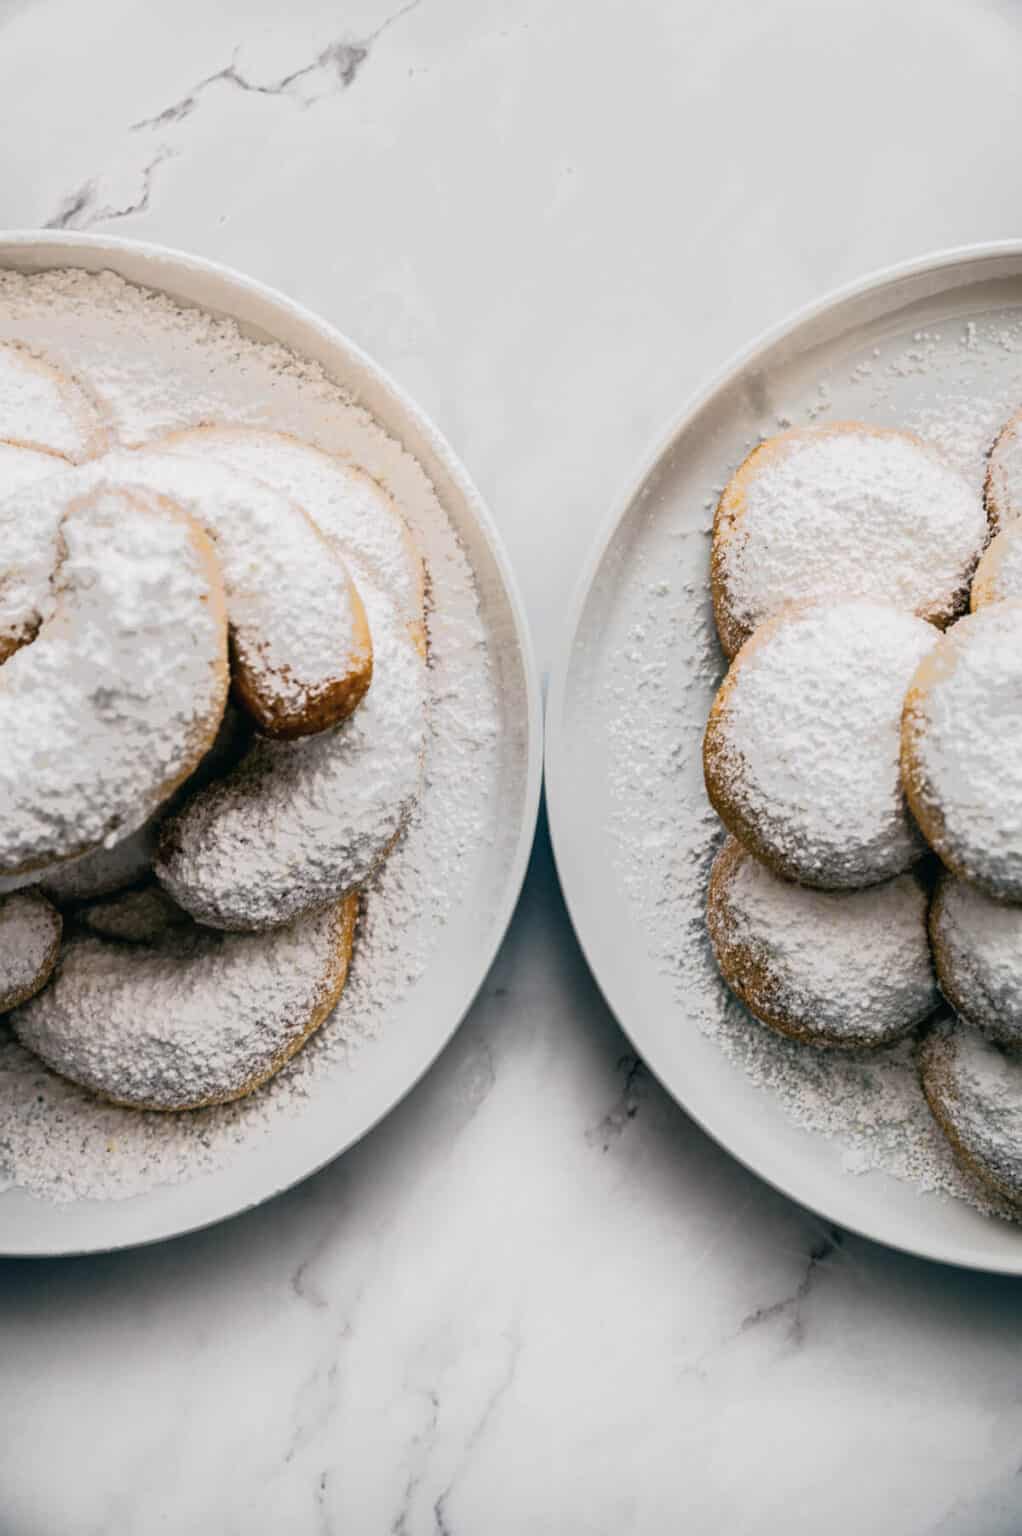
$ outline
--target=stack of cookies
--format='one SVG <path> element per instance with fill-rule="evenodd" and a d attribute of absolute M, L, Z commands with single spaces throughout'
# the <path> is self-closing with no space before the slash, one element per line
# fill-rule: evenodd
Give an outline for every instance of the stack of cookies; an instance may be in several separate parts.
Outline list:
<path fill-rule="evenodd" d="M 731 665 L 711 710 L 703 744 L 708 797 L 729 833 L 710 874 L 707 909 L 709 936 L 724 980 L 757 1019 L 792 1038 L 821 1047 L 880 1047 L 918 1030 L 921 1081 L 931 1108 L 967 1166 L 1001 1195 L 1022 1202 L 1022 419 L 1019 412 L 993 444 L 983 500 L 933 449 L 911 434 L 850 423 L 788 432 L 761 444 L 740 466 L 721 495 L 714 526 L 711 582 L 718 634 Z"/>
<path fill-rule="evenodd" d="M 213 423 L 133 449 L 115 443 L 91 388 L 16 344 L 0 346 L 0 1012 L 21 1042 L 55 1071 L 111 1100 L 143 1109 L 183 1109 L 235 1099 L 272 1076 L 331 1011 L 346 981 L 361 887 L 394 846 L 420 793 L 427 728 L 425 576 L 421 558 L 393 498 L 358 467 L 268 428 Z"/>

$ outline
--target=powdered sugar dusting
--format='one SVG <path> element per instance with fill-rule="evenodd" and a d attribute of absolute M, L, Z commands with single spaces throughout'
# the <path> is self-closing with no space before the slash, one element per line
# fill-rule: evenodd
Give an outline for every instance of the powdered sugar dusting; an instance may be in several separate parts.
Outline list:
<path fill-rule="evenodd" d="M 1003 423 L 1008 402 L 1003 396 L 988 397 L 970 390 L 950 390 L 941 400 L 939 406 L 918 405 L 909 417 L 916 432 L 941 451 L 946 459 L 957 467 L 975 488 L 983 486 L 991 445 Z"/>
<path fill-rule="evenodd" d="M 0 498 L 22 486 L 67 469 L 69 463 L 61 457 L 12 444 L 5 441 L 0 441 Z"/>
<path fill-rule="evenodd" d="M 426 561 L 430 582 L 428 690 L 430 697 L 423 794 L 396 849 L 365 889 L 350 978 L 336 1011 L 300 1054 L 259 1093 L 224 1107 L 171 1116 L 129 1111 L 105 1104 L 54 1075 L 13 1041 L 0 1042 L 0 1181 L 56 1200 L 130 1197 L 164 1184 L 183 1183 L 221 1169 L 277 1132 L 286 1137 L 325 1094 L 334 1099 L 357 1090 L 358 1046 L 388 1029 L 436 954 L 446 922 L 462 900 L 492 834 L 501 779 L 501 694 L 470 563 L 422 467 L 317 368 L 280 347 L 249 341 L 235 326 L 124 283 L 114 275 L 69 272 L 30 277 L 0 275 L 0 336 L 26 337 L 58 361 L 71 361 L 104 399 L 121 442 L 142 443 L 208 420 L 255 422 L 293 433 L 364 467 L 396 500 Z"/>

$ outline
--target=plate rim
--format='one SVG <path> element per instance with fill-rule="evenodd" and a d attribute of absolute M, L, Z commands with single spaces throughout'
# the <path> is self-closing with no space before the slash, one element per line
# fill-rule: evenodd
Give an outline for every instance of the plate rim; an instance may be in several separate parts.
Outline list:
<path fill-rule="evenodd" d="M 517 910 L 536 836 L 542 791 L 544 726 L 541 682 L 527 609 L 504 541 L 486 501 L 443 432 L 388 371 L 334 323 L 286 293 L 223 262 L 157 242 L 127 237 L 48 229 L 0 228 L 0 271 L 15 266 L 18 251 L 52 248 L 54 259 L 33 263 L 33 272 L 80 266 L 75 252 L 108 253 L 115 271 L 118 254 L 210 278 L 289 314 L 350 359 L 422 436 L 455 486 L 490 551 L 507 602 L 523 676 L 524 698 L 523 730 L 525 741 L 522 808 L 513 853 L 506 870 L 487 941 L 474 949 L 464 968 L 466 978 L 449 1022 L 414 1073 L 363 1126 L 343 1139 L 336 1149 L 294 1177 L 289 1177 L 251 1198 L 231 1199 L 217 1215 L 205 1215 L 193 1221 L 160 1223 L 141 1236 L 68 1244 L 11 1242 L 0 1227 L 0 1258 L 65 1258 L 140 1248 L 211 1228 L 266 1203 L 303 1183 L 349 1151 L 391 1114 L 425 1077 L 456 1035 L 476 999 L 506 937 Z M 155 273 L 152 287 L 164 292 Z"/>
<path fill-rule="evenodd" d="M 544 719 L 544 787 L 551 845 L 560 888 L 576 939 L 602 996 L 630 1044 L 667 1094 L 706 1135 L 755 1177 L 807 1211 L 862 1238 L 911 1257 L 985 1273 L 1022 1276 L 1022 1239 L 1017 1258 L 956 1250 L 954 1244 L 915 1242 L 872 1231 L 862 1222 L 840 1219 L 791 1185 L 762 1171 L 688 1104 L 638 1038 L 626 1021 L 627 1009 L 618 1003 L 618 988 L 587 933 L 576 891 L 579 877 L 562 841 L 562 807 L 568 794 L 563 721 L 576 639 L 591 593 L 611 543 L 645 486 L 683 433 L 716 396 L 735 385 L 769 350 L 844 304 L 904 282 L 962 266 L 1015 258 L 1022 266 L 1022 238 L 972 243 L 946 248 L 884 266 L 827 291 L 762 330 L 734 353 L 688 396 L 681 407 L 653 437 L 622 484 L 583 559 L 563 619 L 548 675 Z"/>

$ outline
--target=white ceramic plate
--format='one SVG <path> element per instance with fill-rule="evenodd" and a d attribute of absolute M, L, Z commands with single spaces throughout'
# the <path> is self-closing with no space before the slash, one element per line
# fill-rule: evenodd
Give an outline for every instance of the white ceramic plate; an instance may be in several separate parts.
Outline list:
<path fill-rule="evenodd" d="M 938 419 L 961 433 L 953 448 L 968 460 L 970 438 L 989 442 L 985 400 L 1001 401 L 1005 417 L 1022 402 L 1022 246 L 1011 244 L 951 252 L 877 275 L 814 306 L 759 341 L 688 407 L 618 504 L 582 575 L 547 701 L 546 785 L 556 861 L 575 928 L 596 978 L 636 1049 L 682 1106 L 729 1151 L 776 1187 L 835 1223 L 912 1253 L 993 1271 L 1022 1274 L 1022 1227 L 985 1216 L 964 1201 L 927 1194 L 885 1172 L 846 1172 L 840 1145 L 795 1123 L 769 1088 L 760 1087 L 700 1028 L 719 978 L 682 997 L 651 937 L 654 849 L 647 878 L 636 850 L 622 850 L 622 804 L 643 795 L 643 764 L 674 743 L 679 801 L 701 813 L 705 804 L 699 748 L 707 711 L 724 665 L 718 651 L 700 667 L 692 636 L 708 619 L 709 532 L 716 492 L 756 440 L 790 422 L 855 418 L 892 423 Z M 622 723 L 642 718 L 633 701 L 649 681 L 642 669 L 658 647 L 678 660 L 665 707 L 645 732 L 622 744 Z M 670 872 L 679 893 L 701 905 L 705 871 L 681 856 Z M 701 923 L 677 935 L 677 945 L 705 946 Z"/>
<path fill-rule="evenodd" d="M 94 1251 L 155 1240 L 202 1226 L 250 1207 L 304 1178 L 358 1140 L 408 1092 L 451 1038 L 487 972 L 515 908 L 534 834 L 541 775 L 541 731 L 538 683 L 522 606 L 497 532 L 468 476 L 436 429 L 377 365 L 335 329 L 270 289 L 216 265 L 157 247 L 96 237 L 28 232 L 0 236 L 0 267 L 29 272 L 61 267 L 114 271 L 128 281 L 161 291 L 180 303 L 232 318 L 254 339 L 277 341 L 318 364 L 367 408 L 383 428 L 417 459 L 430 479 L 472 565 L 500 693 L 500 758 L 492 824 L 482 830 L 470 884 L 450 916 L 428 970 L 405 994 L 378 1037 L 360 1046 L 350 1071 L 357 1092 L 324 1092 L 294 1121 L 283 1120 L 272 1134 L 243 1147 L 230 1167 L 127 1199 L 55 1204 L 14 1189 L 0 1196 L 0 1253 L 29 1255 Z"/>

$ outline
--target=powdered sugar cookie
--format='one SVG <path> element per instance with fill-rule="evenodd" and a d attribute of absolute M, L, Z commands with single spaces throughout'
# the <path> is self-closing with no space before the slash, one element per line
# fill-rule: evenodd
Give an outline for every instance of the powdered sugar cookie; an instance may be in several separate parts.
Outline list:
<path fill-rule="evenodd" d="M 714 861 L 708 890 L 707 925 L 717 962 L 725 981 L 758 1020 L 793 1038 L 821 1046 L 882 1047 L 909 1031 L 934 1011 L 940 1002 L 926 934 L 927 891 L 913 872 L 863 891 L 823 892 L 780 879 L 730 837 Z"/>
<path fill-rule="evenodd" d="M 966 608 L 970 580 L 986 535 L 986 519 L 980 500 L 966 481 L 931 448 L 913 435 L 850 422 L 819 428 L 795 429 L 761 443 L 743 462 L 721 494 L 714 521 L 712 575 L 714 608 L 721 645 L 733 657 L 758 625 L 790 603 L 863 594 L 943 626 Z"/>
<path fill-rule="evenodd" d="M 930 931 L 940 988 L 956 1011 L 997 1041 L 1022 1047 L 1022 908 L 994 900 L 974 886 L 945 873 L 937 886 L 930 913 Z"/>
<path fill-rule="evenodd" d="M 73 462 L 82 462 L 103 452 L 107 444 L 107 433 L 97 406 L 81 385 L 61 370 L 17 343 L 1 343 L 0 348 L 0 439 L 27 448 L 58 454 Z"/>
<path fill-rule="evenodd" d="M 213 539 L 223 572 L 232 643 L 232 678 L 238 699 L 265 733 L 290 738 L 313 734 L 345 719 L 363 698 L 372 677 L 372 648 L 363 602 L 338 551 L 301 507 L 242 472 L 210 460 L 147 450 L 121 452 L 104 460 L 103 471 L 129 484 L 138 483 L 169 497 L 196 519 Z"/>
<path fill-rule="evenodd" d="M 276 926 L 338 899 L 362 883 L 389 852 L 420 793 L 426 730 L 427 680 L 425 664 L 401 611 L 363 578 L 363 592 L 376 658 L 373 686 L 355 714 L 334 729 L 295 743 L 257 741 L 235 771 L 189 800 L 181 812 L 166 821 L 154 870 L 174 900 L 204 924 L 247 932 Z"/>
<path fill-rule="evenodd" d="M 1022 1051 L 995 1044 L 964 1020 L 944 1018 L 931 1027 L 919 1051 L 921 1084 L 931 1111 L 965 1168 L 991 1191 L 1013 1203 L 1022 1202 Z"/>
<path fill-rule="evenodd" d="M 229 772 L 240 760 L 251 743 L 252 728 L 240 711 L 228 705 L 214 742 L 186 782 L 143 824 L 124 838 L 109 846 L 101 846 L 78 858 L 21 879 L 21 884 L 34 883 L 59 907 L 77 906 L 83 902 L 96 900 L 138 885 L 151 877 L 162 821 L 183 805 L 190 795 Z M 0 893 L 5 882 L 0 881 Z"/>
<path fill-rule="evenodd" d="M 1012 524 L 1022 515 L 1022 411 L 1018 411 L 1002 428 L 990 451 L 984 489 L 985 502 L 990 528 L 995 532 Z"/>
<path fill-rule="evenodd" d="M 110 846 L 100 846 L 83 855 L 40 872 L 0 879 L 0 896 L 34 885 L 60 908 L 74 907 L 136 886 L 150 878 L 158 844 L 160 825 L 165 817 L 181 807 L 188 796 L 225 774 L 238 763 L 252 741 L 251 725 L 238 709 L 228 705 L 214 742 L 190 777 L 143 825 Z"/>
<path fill-rule="evenodd" d="M 194 522 L 166 501 L 135 491 L 103 487 L 71 505 L 55 497 L 53 580 L 40 605 L 25 604 L 14 567 L 0 569 L 0 632 L 22 644 L 0 669 L 0 874 L 17 875 L 65 860 L 133 831 L 190 774 L 213 740 L 223 712 L 227 688 L 226 625 L 221 577 L 210 543 Z"/>
<path fill-rule="evenodd" d="M 972 583 L 970 606 L 973 612 L 995 603 L 1022 599 L 1022 522 L 1016 521 L 1008 524 L 996 535 L 981 557 Z"/>
<path fill-rule="evenodd" d="M 363 697 L 372 676 L 372 649 L 364 607 L 340 554 L 301 508 L 234 469 L 169 453 L 123 450 L 71 471 L 56 484 L 28 484 L 0 503 L 0 544 L 14 552 L 9 559 L 18 576 L 18 590 L 0 596 L 0 630 L 30 632 L 49 590 L 61 503 L 103 484 L 133 485 L 167 497 L 194 517 L 214 541 L 224 580 L 230 627 L 233 683 L 239 700 L 264 732 L 287 737 L 310 734 L 343 720 Z"/>
<path fill-rule="evenodd" d="M 735 659 L 712 707 L 704 741 L 704 769 L 709 798 L 728 829 L 779 874 L 824 889 L 847 889 L 874 884 L 903 872 L 923 854 L 924 844 L 908 813 L 900 783 L 899 730 L 904 693 L 919 663 L 939 638 L 936 629 L 911 615 L 863 598 L 830 605 L 809 605 L 764 623 Z"/>
<path fill-rule="evenodd" d="M 58 1073 L 112 1101 L 132 1107 L 165 1111 L 195 1108 L 240 1098 L 268 1080 L 295 1054 L 336 1005 L 346 979 L 357 913 L 356 897 L 266 935 L 223 935 L 173 923 L 153 928 L 150 896 L 139 894 L 137 920 L 153 939 L 148 945 L 77 934 L 66 943 L 51 986 L 10 1016 L 17 1039 Z M 117 923 L 130 922 L 130 901 L 119 897 Z"/>
<path fill-rule="evenodd" d="M 32 892 L 0 899 L 0 1014 L 5 1013 L 33 996 L 45 985 L 52 971 L 59 952 L 62 924 L 59 912 L 38 893 Z"/>
<path fill-rule="evenodd" d="M 335 542 L 351 566 L 359 588 L 364 575 L 395 602 L 421 651 L 425 652 L 424 594 L 425 576 L 422 560 L 398 507 L 384 489 L 364 471 L 288 434 L 241 426 L 208 426 L 176 434 L 155 446 L 221 462 L 272 487 L 305 509 L 326 536 Z"/>
<path fill-rule="evenodd" d="M 1003 899 L 1022 902 L 1022 603 L 999 603 L 965 617 L 941 638 L 917 668 L 906 697 L 902 729 L 902 760 L 905 789 L 913 813 L 929 844 L 955 873 Z"/>

